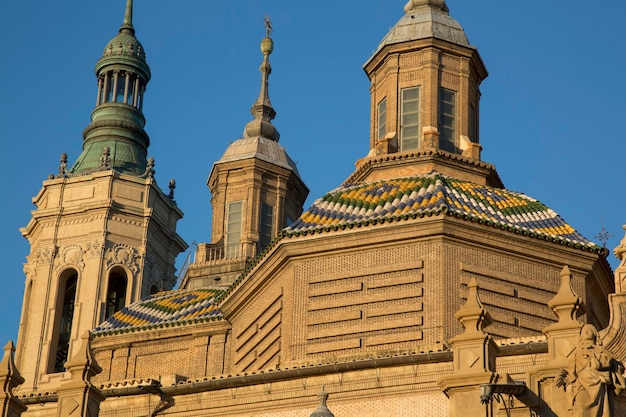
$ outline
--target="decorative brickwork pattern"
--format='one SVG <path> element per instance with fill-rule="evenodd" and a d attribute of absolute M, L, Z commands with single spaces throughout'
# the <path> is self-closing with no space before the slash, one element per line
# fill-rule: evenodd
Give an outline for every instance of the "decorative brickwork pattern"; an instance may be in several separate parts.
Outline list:
<path fill-rule="evenodd" d="M 314 358 L 385 350 L 396 350 L 413 346 L 422 339 L 423 313 L 423 264 L 418 255 L 415 247 L 406 246 L 389 250 L 369 251 L 340 256 L 333 256 L 299 265 L 295 272 L 297 303 L 306 303 L 306 315 L 302 324 L 297 318 L 294 331 L 296 340 L 300 340 L 294 348 L 294 356 L 314 360 Z M 307 295 L 304 299 L 298 295 L 300 291 Z M 391 271 L 388 265 L 395 265 Z"/>
<path fill-rule="evenodd" d="M 283 295 L 282 291 L 274 298 L 269 300 L 265 309 L 258 315 L 250 316 L 250 320 L 246 322 L 248 324 L 243 329 L 234 332 L 235 355 L 234 360 L 234 365 L 237 370 L 246 371 L 253 369 L 264 369 L 273 364 L 279 356 L 281 349 L 281 329 L 283 310 Z"/>
<path fill-rule="evenodd" d="M 423 61 L 423 53 L 421 52 L 415 52 L 417 53 L 406 54 L 402 55 L 400 59 L 400 67 L 410 67 L 418 65 L 422 63 Z"/>

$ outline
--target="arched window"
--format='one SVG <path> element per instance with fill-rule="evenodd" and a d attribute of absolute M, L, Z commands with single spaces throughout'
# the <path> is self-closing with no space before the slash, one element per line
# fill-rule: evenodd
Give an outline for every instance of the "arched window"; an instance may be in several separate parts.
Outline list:
<path fill-rule="evenodd" d="M 113 270 L 110 274 L 107 292 L 105 320 L 112 316 L 115 312 L 119 311 L 125 307 L 127 280 L 125 272 L 122 270 Z"/>
<path fill-rule="evenodd" d="M 59 296 L 61 302 L 57 306 L 58 310 L 57 317 L 60 313 L 58 324 L 58 337 L 56 345 L 53 372 L 61 372 L 65 371 L 64 363 L 68 360 L 69 345 L 71 338 L 71 334 L 76 294 L 76 290 L 78 274 L 74 271 L 70 271 L 61 281 L 63 283 L 60 287 Z"/>
<path fill-rule="evenodd" d="M 105 75 L 104 90 L 104 94 L 102 102 L 105 103 L 114 101 L 113 100 L 114 77 L 112 72 L 110 72 Z"/>
<path fill-rule="evenodd" d="M 115 96 L 114 101 L 120 103 L 124 103 L 124 98 L 126 86 L 126 74 L 122 72 L 121 72 L 117 74 L 117 76 L 115 94 Z"/>

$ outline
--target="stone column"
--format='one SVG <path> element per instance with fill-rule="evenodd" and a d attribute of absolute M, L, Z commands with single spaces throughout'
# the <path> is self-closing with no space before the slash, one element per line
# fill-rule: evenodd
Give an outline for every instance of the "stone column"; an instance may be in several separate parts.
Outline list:
<path fill-rule="evenodd" d="M 65 368 L 72 374 L 72 380 L 62 385 L 58 390 L 57 417 L 97 417 L 99 414 L 99 405 L 105 398 L 101 392 L 90 382 L 91 378 L 102 371 L 102 370 L 93 357 L 90 346 L 90 335 L 87 331 L 82 338 L 82 346 L 77 354 L 65 363 Z"/>
<path fill-rule="evenodd" d="M 24 381 L 16 367 L 14 361 L 14 356 L 15 348 L 11 340 L 4 348 L 4 355 L 0 365 L 0 383 L 3 389 L 0 393 L 1 412 L 0 417 L 18 417 L 28 408 L 13 394 L 13 390 L 19 385 L 21 385 Z"/>

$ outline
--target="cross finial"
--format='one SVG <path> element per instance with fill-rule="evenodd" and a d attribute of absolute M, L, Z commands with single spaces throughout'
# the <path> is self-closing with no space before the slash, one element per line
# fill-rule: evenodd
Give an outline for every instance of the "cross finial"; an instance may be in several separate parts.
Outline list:
<path fill-rule="evenodd" d="M 272 24 L 271 20 L 269 16 L 265 16 L 264 19 L 266 31 L 266 36 L 269 37 L 270 37 L 273 31 Z"/>
<path fill-rule="evenodd" d="M 602 219 L 602 227 L 600 233 L 593 238 L 598 239 L 603 245 L 603 248 L 607 249 L 606 248 L 607 243 L 610 238 L 614 236 L 614 235 L 606 230 L 604 226 L 604 222 Z"/>

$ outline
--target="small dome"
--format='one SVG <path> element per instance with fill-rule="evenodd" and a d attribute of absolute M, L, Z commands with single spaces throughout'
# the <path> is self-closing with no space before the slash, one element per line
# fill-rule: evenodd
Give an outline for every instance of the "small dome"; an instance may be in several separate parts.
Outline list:
<path fill-rule="evenodd" d="M 314 410 L 310 417 L 334 417 L 334 414 L 328 409 L 327 404 L 328 395 L 322 387 L 322 391 L 318 395 L 320 402 L 319 406 Z"/>
<path fill-rule="evenodd" d="M 334 414 L 325 406 L 320 406 L 309 416 L 312 417 L 334 417 Z"/>
<path fill-rule="evenodd" d="M 146 57 L 143 46 L 135 36 L 129 33 L 120 33 L 109 41 L 104 50 L 103 57 L 116 56 L 130 56 L 135 57 L 145 63 Z"/>
<path fill-rule="evenodd" d="M 214 164 L 219 164 L 236 160 L 242 160 L 256 158 L 284 168 L 292 171 L 300 178 L 300 174 L 295 163 L 289 156 L 283 147 L 275 141 L 261 136 L 246 138 L 239 139 L 231 143 L 221 158 Z"/>
<path fill-rule="evenodd" d="M 471 46 L 463 29 L 459 23 L 453 18 L 448 15 L 448 8 L 443 0 L 438 1 L 414 0 L 405 6 L 406 13 L 390 31 L 380 43 L 374 55 L 383 48 L 388 45 L 422 39 L 433 38 L 439 39 L 459 45 L 468 47 Z"/>
<path fill-rule="evenodd" d="M 96 64 L 95 69 L 96 74 L 99 74 L 102 69 L 110 65 L 122 65 L 134 67 L 134 72 L 141 74 L 147 83 L 151 77 L 151 74 L 149 66 L 146 61 L 146 55 L 143 46 L 135 36 L 132 27 L 130 29 L 123 26 L 119 33 L 112 39 L 107 44 L 104 49 L 103 54 Z"/>

